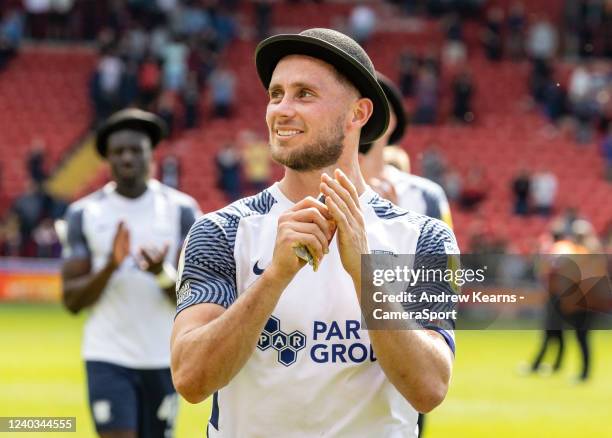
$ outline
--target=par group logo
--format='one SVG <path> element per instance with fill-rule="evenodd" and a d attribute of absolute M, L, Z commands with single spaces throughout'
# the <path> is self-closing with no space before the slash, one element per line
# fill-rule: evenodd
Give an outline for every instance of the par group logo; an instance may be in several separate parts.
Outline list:
<path fill-rule="evenodd" d="M 260 336 L 257 346 L 258 350 L 265 351 L 271 348 L 277 352 L 277 358 L 278 362 L 287 367 L 296 362 L 298 352 L 306 347 L 306 336 L 301 332 L 297 330 L 287 334 L 281 330 L 279 319 L 271 315 Z"/>

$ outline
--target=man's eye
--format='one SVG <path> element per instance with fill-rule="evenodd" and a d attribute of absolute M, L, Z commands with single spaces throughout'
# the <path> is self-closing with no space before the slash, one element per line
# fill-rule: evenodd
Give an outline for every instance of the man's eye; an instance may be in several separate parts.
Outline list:
<path fill-rule="evenodd" d="M 306 90 L 301 90 L 300 95 L 300 97 L 310 97 L 315 96 L 310 91 Z"/>
<path fill-rule="evenodd" d="M 276 100 L 282 98 L 282 94 L 278 91 L 274 91 L 269 93 L 270 100 Z"/>

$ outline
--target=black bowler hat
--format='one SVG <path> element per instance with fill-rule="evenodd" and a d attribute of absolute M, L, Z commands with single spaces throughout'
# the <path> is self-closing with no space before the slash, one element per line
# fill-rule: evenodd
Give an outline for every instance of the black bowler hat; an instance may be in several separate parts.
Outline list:
<path fill-rule="evenodd" d="M 362 129 L 360 139 L 360 144 L 373 142 L 386 131 L 389 121 L 389 110 L 386 98 L 383 90 L 376 80 L 374 67 L 366 52 L 359 44 L 349 37 L 339 32 L 329 29 L 321 28 L 307 29 L 299 34 L 281 34 L 270 37 L 262 41 L 256 48 L 255 56 L 257 71 L 263 86 L 268 88 L 275 67 L 283 57 L 294 54 L 310 56 L 324 61 L 334 67 L 352 83 L 363 96 L 372 100 L 373 104 L 373 114 Z"/>
<path fill-rule="evenodd" d="M 165 122 L 159 117 L 152 113 L 137 109 L 129 108 L 117 112 L 110 116 L 97 131 L 96 138 L 96 147 L 99 153 L 102 157 L 106 157 L 108 139 L 111 134 L 120 130 L 132 130 L 145 133 L 151 139 L 151 147 L 155 148 L 160 141 L 167 136 L 167 127 Z"/>
<path fill-rule="evenodd" d="M 401 141 L 406 129 L 407 121 L 407 115 L 404 107 L 401 93 L 397 86 L 387 77 L 379 72 L 377 72 L 377 78 L 396 117 L 397 121 L 395 128 L 391 134 L 389 140 L 389 144 L 395 144 Z"/>
<path fill-rule="evenodd" d="M 389 146 L 400 142 L 405 133 L 407 122 L 407 115 L 403 105 L 403 101 L 400 90 L 397 87 L 391 80 L 380 72 L 376 72 L 378 81 L 384 91 L 391 108 L 396 116 L 396 125 L 389 138 Z M 360 153 L 367 154 L 370 150 L 373 144 L 362 144 L 360 147 Z"/>

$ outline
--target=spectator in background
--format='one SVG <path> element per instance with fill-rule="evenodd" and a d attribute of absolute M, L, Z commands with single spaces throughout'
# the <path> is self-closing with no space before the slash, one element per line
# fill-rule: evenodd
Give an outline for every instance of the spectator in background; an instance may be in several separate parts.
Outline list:
<path fill-rule="evenodd" d="M 612 125 L 608 126 L 608 131 L 606 135 L 603 139 L 601 145 L 601 152 L 603 157 L 604 163 L 604 175 L 607 181 L 612 183 Z"/>
<path fill-rule="evenodd" d="M 532 63 L 532 69 L 530 77 L 530 89 L 532 96 L 536 103 L 540 104 L 544 104 L 549 86 L 552 81 L 553 71 L 550 61 L 543 59 L 534 59 Z"/>
<path fill-rule="evenodd" d="M 550 60 L 556 55 L 558 47 L 558 38 L 557 31 L 548 19 L 546 15 L 541 16 L 536 16 L 535 20 L 529 30 L 527 41 L 527 49 L 528 53 L 533 60 Z"/>
<path fill-rule="evenodd" d="M 159 93 L 161 85 L 161 72 L 159 63 L 152 54 L 147 54 L 139 69 L 138 82 L 138 87 L 140 91 L 140 103 L 144 108 L 149 109 L 157 97 Z"/>
<path fill-rule="evenodd" d="M 544 107 L 546 114 L 552 123 L 556 125 L 566 113 L 567 106 L 566 101 L 567 97 L 564 88 L 558 83 L 550 80 L 546 88 L 545 94 Z"/>
<path fill-rule="evenodd" d="M 460 17 L 457 13 L 451 13 L 443 19 L 443 29 L 446 35 L 446 39 L 449 41 L 458 41 L 463 42 L 463 23 Z"/>
<path fill-rule="evenodd" d="M 446 39 L 442 52 L 443 63 L 450 66 L 460 64 L 464 62 L 467 56 L 467 49 L 463 39 L 463 27 L 462 22 L 458 14 L 450 14 L 448 18 L 444 21 L 443 25 L 445 29 Z"/>
<path fill-rule="evenodd" d="M 275 2 L 275 0 L 254 0 L 255 18 L 255 26 L 257 34 L 257 39 L 262 40 L 269 36 L 272 19 L 273 5 Z"/>
<path fill-rule="evenodd" d="M 471 123 L 474 119 L 474 115 L 471 102 L 474 91 L 474 85 L 472 76 L 468 68 L 464 67 L 462 71 L 455 76 L 452 86 L 454 99 L 453 100 L 453 116 L 456 121 L 462 123 Z"/>
<path fill-rule="evenodd" d="M 257 137 L 255 133 L 251 131 L 242 131 L 239 136 L 242 153 L 242 160 L 244 168 L 244 173 L 248 187 L 258 193 L 264 189 L 269 185 L 271 174 L 271 167 L 268 143 L 263 141 Z"/>
<path fill-rule="evenodd" d="M 70 19 L 75 0 L 50 0 L 50 11 L 49 18 L 48 37 L 58 39 L 67 39 L 71 37 L 71 26 Z"/>
<path fill-rule="evenodd" d="M 416 56 L 409 50 L 405 50 L 400 56 L 399 71 L 399 83 L 402 94 L 405 97 L 412 97 L 415 92 L 418 70 L 418 64 Z"/>
<path fill-rule="evenodd" d="M 23 5 L 26 12 L 26 20 L 28 27 L 28 33 L 31 38 L 36 39 L 41 39 L 47 37 L 47 24 L 51 7 L 51 0 L 23 0 Z"/>
<path fill-rule="evenodd" d="M 180 187 L 180 163 L 177 157 L 173 155 L 168 155 L 161 161 L 160 169 L 161 181 L 163 184 L 178 190 Z"/>
<path fill-rule="evenodd" d="M 150 54 L 155 58 L 161 61 L 164 57 L 164 51 L 170 41 L 171 37 L 170 32 L 168 27 L 162 24 L 155 26 L 150 35 L 149 46 Z"/>
<path fill-rule="evenodd" d="M 21 241 L 20 226 L 18 218 L 13 212 L 9 212 L 8 216 L 5 221 L 0 221 L 0 256 L 13 257 L 18 257 L 22 254 L 21 247 Z"/>
<path fill-rule="evenodd" d="M 157 113 L 160 117 L 166 124 L 168 129 L 169 137 L 171 137 L 175 131 L 176 127 L 175 106 L 175 96 L 174 92 L 170 91 L 164 91 L 159 99 Z"/>
<path fill-rule="evenodd" d="M 569 90 L 568 95 L 572 113 L 576 121 L 576 140 L 580 143 L 587 143 L 591 140 L 593 133 L 593 121 L 595 114 L 595 104 L 592 100 L 593 94 L 593 77 L 589 68 L 586 64 L 580 64 L 574 70 L 570 78 Z"/>
<path fill-rule="evenodd" d="M 486 179 L 483 170 L 479 167 L 475 166 L 470 168 L 464 182 L 460 196 L 459 201 L 460 206 L 466 210 L 474 210 L 487 196 L 488 189 Z"/>
<path fill-rule="evenodd" d="M 161 14 L 166 15 L 170 14 L 172 12 L 177 9 L 180 0 L 155 0 L 155 3 L 158 10 Z"/>
<path fill-rule="evenodd" d="M 507 52 L 512 60 L 517 61 L 522 60 L 524 56 L 524 42 L 526 22 L 525 11 L 524 6 L 522 2 L 514 2 L 511 7 L 506 22 L 507 29 L 506 46 Z"/>
<path fill-rule="evenodd" d="M 199 115 L 200 93 L 197 78 L 197 74 L 192 71 L 189 75 L 186 85 L 181 96 L 184 108 L 185 120 L 185 129 L 193 129 L 199 124 Z"/>
<path fill-rule="evenodd" d="M 218 174 L 218 186 L 226 195 L 231 202 L 241 197 L 242 190 L 240 178 L 241 168 L 240 152 L 236 149 L 234 145 L 230 143 L 226 143 L 218 153 L 216 157 L 216 161 Z"/>
<path fill-rule="evenodd" d="M 149 45 L 149 35 L 142 24 L 136 20 L 133 25 L 127 30 L 121 39 L 120 45 L 121 47 L 121 51 L 127 55 L 128 61 L 133 61 L 138 64 L 142 63 L 147 53 Z"/>
<path fill-rule="evenodd" d="M 550 373 L 559 371 L 562 363 L 564 348 L 564 339 L 563 330 L 564 320 L 560 306 L 560 293 L 556 293 L 551 283 L 551 273 L 554 266 L 552 257 L 557 254 L 561 254 L 570 252 L 574 252 L 575 248 L 568 235 L 564 234 L 564 228 L 562 223 L 558 221 L 553 221 L 551 228 L 551 241 L 541 248 L 541 253 L 546 255 L 540 263 L 541 279 L 547 293 L 547 298 L 544 311 L 544 330 L 542 342 L 538 352 L 528 369 L 521 369 L 521 373 L 530 372 Z M 558 345 L 556 355 L 552 366 L 543 363 L 546 353 L 550 346 L 553 339 Z"/>
<path fill-rule="evenodd" d="M 603 39 L 604 43 L 603 48 L 603 56 L 609 59 L 612 58 L 612 0 L 605 0 L 604 5 L 603 18 L 601 27 L 603 31 Z"/>
<path fill-rule="evenodd" d="M 12 211 L 18 220 L 21 246 L 21 250 L 20 255 L 26 257 L 36 257 L 36 245 L 33 239 L 33 232 L 43 219 L 48 218 L 56 218 L 60 215 L 55 215 L 56 211 L 53 198 L 46 192 L 41 184 L 30 182 L 28 190 L 16 199 L 12 207 Z"/>
<path fill-rule="evenodd" d="M 121 80 L 119 96 L 119 104 L 122 108 L 134 105 L 138 103 L 140 91 L 138 82 L 139 68 L 137 61 L 133 59 L 130 59 L 125 66 Z"/>
<path fill-rule="evenodd" d="M 119 94 L 121 82 L 125 67 L 123 62 L 112 48 L 105 48 L 99 61 L 96 72 L 94 74 L 94 80 L 92 85 L 94 98 L 96 105 L 98 120 L 103 119 L 119 107 Z"/>
<path fill-rule="evenodd" d="M 0 12 L 0 71 L 5 67 L 12 58 L 16 55 L 23 38 L 24 28 L 24 20 L 23 13 L 17 8 L 8 8 L 4 13 Z"/>
<path fill-rule="evenodd" d="M 563 29 L 564 27 L 563 38 L 564 54 L 568 57 L 573 58 L 577 57 L 578 53 L 579 39 L 579 35 L 581 8 L 580 1 L 574 0 L 564 0 L 563 11 Z"/>
<path fill-rule="evenodd" d="M 209 12 L 211 15 L 213 25 L 217 41 L 217 47 L 219 51 L 223 50 L 236 36 L 238 27 L 236 21 L 230 12 L 231 6 L 227 0 L 224 2 L 220 2 L 217 7 L 209 7 Z"/>
<path fill-rule="evenodd" d="M 163 73 L 163 85 L 166 90 L 178 91 L 185 86 L 187 71 L 188 48 L 184 42 L 183 38 L 176 34 L 162 49 Z"/>
<path fill-rule="evenodd" d="M 513 181 L 512 188 L 515 198 L 514 211 L 516 215 L 526 216 L 529 212 L 529 204 L 530 184 L 531 184 L 529 172 L 525 169 L 521 169 Z"/>
<path fill-rule="evenodd" d="M 441 73 L 441 63 L 439 57 L 438 49 L 434 45 L 430 45 L 425 52 L 421 60 L 420 65 L 425 68 L 430 70 L 433 75 L 439 80 Z"/>
<path fill-rule="evenodd" d="M 423 66 L 419 69 L 419 73 L 416 90 L 416 107 L 413 122 L 418 125 L 423 125 L 434 124 L 437 118 L 439 98 L 438 93 L 439 87 L 438 78 L 434 70 L 431 67 Z"/>
<path fill-rule="evenodd" d="M 350 14 L 348 21 L 349 21 L 349 34 L 362 46 L 366 46 L 375 30 L 377 22 L 376 14 L 370 6 L 362 2 L 355 7 L 354 7 Z"/>
<path fill-rule="evenodd" d="M 456 171 L 452 170 L 446 174 L 444 179 L 444 183 L 443 187 L 450 201 L 458 201 L 460 197 L 462 190 L 463 182 L 460 174 Z"/>
<path fill-rule="evenodd" d="M 488 10 L 484 31 L 482 37 L 482 39 L 486 56 L 491 61 L 498 61 L 502 59 L 503 46 L 502 31 L 504 16 L 503 10 L 498 7 L 493 7 Z"/>
<path fill-rule="evenodd" d="M 0 35 L 0 72 L 6 67 L 12 58 L 14 58 L 17 52 L 8 42 L 6 38 Z"/>
<path fill-rule="evenodd" d="M 32 142 L 31 147 L 27 161 L 27 165 L 28 173 L 32 181 L 37 185 L 41 185 L 47 177 L 47 173 L 45 169 L 45 152 L 46 146 L 43 139 L 37 137 Z"/>
<path fill-rule="evenodd" d="M 423 153 L 421 166 L 423 175 L 424 177 L 442 185 L 444 181 L 446 169 L 446 164 L 442 156 L 439 151 L 437 144 L 431 143 Z"/>
<path fill-rule="evenodd" d="M 212 27 L 211 17 L 199 2 L 194 0 L 183 0 L 180 7 L 176 9 L 175 28 L 173 29 L 176 33 L 180 32 L 188 37 L 192 35 L 196 35 L 205 32 L 208 28 Z"/>
<path fill-rule="evenodd" d="M 235 99 L 235 84 L 236 80 L 235 75 L 232 71 L 222 66 L 220 66 L 210 75 L 208 84 L 211 92 L 211 96 L 214 109 L 214 113 L 215 117 L 220 117 L 227 118 L 231 116 L 232 109 Z"/>
<path fill-rule="evenodd" d="M 558 185 L 556 174 L 546 170 L 541 170 L 532 176 L 531 185 L 531 198 L 535 212 L 540 215 L 547 217 L 552 213 L 556 196 Z"/>
<path fill-rule="evenodd" d="M 587 58 L 593 56 L 595 52 L 595 41 L 598 28 L 602 20 L 602 0 L 579 0 L 579 19 L 578 26 L 579 48 L 579 54 L 581 58 Z"/>

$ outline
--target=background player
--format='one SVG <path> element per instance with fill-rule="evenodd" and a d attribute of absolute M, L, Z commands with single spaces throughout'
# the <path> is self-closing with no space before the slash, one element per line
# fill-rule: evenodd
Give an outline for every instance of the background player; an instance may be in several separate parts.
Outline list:
<path fill-rule="evenodd" d="M 445 194 L 443 188 L 436 183 L 427 179 L 410 173 L 410 163 L 406 153 L 400 148 L 393 145 L 400 144 L 405 133 L 408 120 L 402 101 L 401 93 L 389 78 L 377 71 L 377 79 L 385 93 L 389 103 L 390 117 L 390 122 L 386 132 L 377 140 L 373 143 L 360 145 L 360 166 L 365 179 L 382 197 L 405 209 L 442 220 L 452 227 L 452 221 L 449 204 Z M 424 424 L 424 415 L 419 413 L 419 436 L 423 436 Z M 389 160 L 398 162 L 399 166 L 389 165 Z M 391 148 L 397 148 L 390 154 L 384 155 Z"/>
<path fill-rule="evenodd" d="M 386 133 L 373 143 L 360 145 L 360 164 L 363 175 L 368 183 L 384 197 L 399 206 L 412 211 L 442 220 L 452 227 L 452 222 L 449 204 L 443 189 L 436 183 L 425 178 L 398 170 L 395 166 L 386 164 L 384 154 L 386 148 L 400 143 L 405 133 L 407 121 L 407 116 L 402 103 L 401 93 L 389 78 L 377 72 L 377 78 L 388 100 L 390 107 L 390 122 Z"/>
<path fill-rule="evenodd" d="M 333 436 L 416 436 L 417 411 L 429 411 L 442 402 L 448 389 L 454 348 L 453 331 L 430 325 L 430 330 L 361 330 L 361 256 L 370 252 L 399 253 L 445 253 L 445 248 L 457 248 L 452 232 L 440 221 L 400 210 L 367 187 L 358 166 L 358 143 L 375 141 L 387 128 L 389 108 L 368 56 L 359 45 L 345 35 L 326 29 L 310 29 L 298 35 L 278 35 L 261 42 L 256 53 L 257 71 L 270 96 L 266 116 L 273 158 L 285 166 L 285 178 L 265 191 L 205 216 L 192 227 L 185 250 L 172 343 L 172 373 L 177 388 L 188 401 L 196 403 L 213 394 L 213 407 L 208 429 L 209 436 L 316 436 L 324 433 Z M 318 273 L 306 268 L 292 251 L 297 244 L 306 244 L 321 262 Z M 325 205 L 313 198 L 322 191 L 326 198 Z"/>
<path fill-rule="evenodd" d="M 129 108 L 110 117 L 97 133 L 97 148 L 101 156 L 108 160 L 113 180 L 101 189 L 71 205 L 67 214 L 67 240 L 64 253 L 65 260 L 62 272 L 64 305 L 73 313 L 90 308 L 83 338 L 82 353 L 86 363 L 90 405 L 98 433 L 103 437 L 172 437 L 177 401 L 169 370 L 169 341 L 175 302 L 174 285 L 176 278 L 175 264 L 180 246 L 199 210 L 193 199 L 150 178 L 152 150 L 166 134 L 165 125 L 156 115 Z"/>

